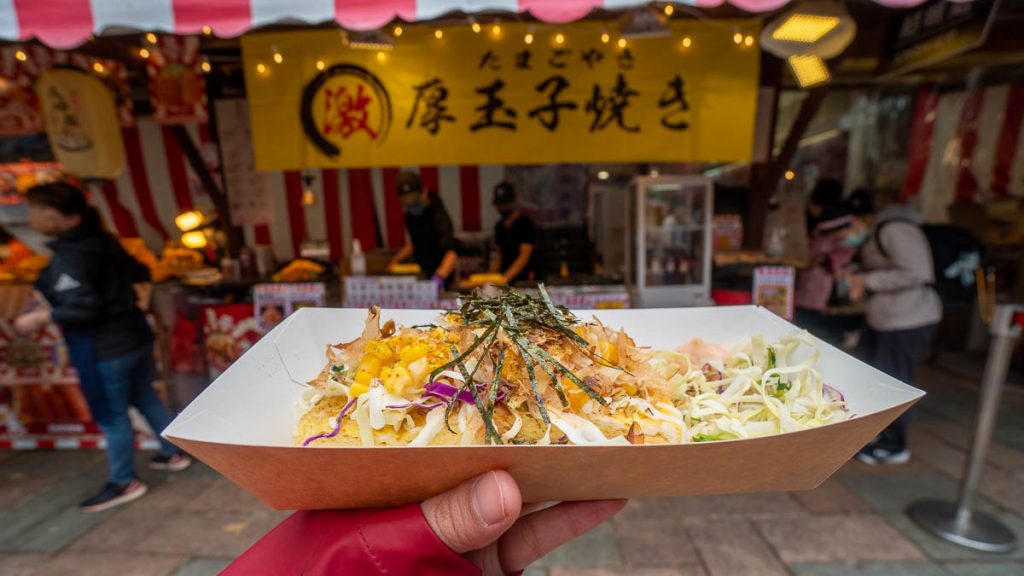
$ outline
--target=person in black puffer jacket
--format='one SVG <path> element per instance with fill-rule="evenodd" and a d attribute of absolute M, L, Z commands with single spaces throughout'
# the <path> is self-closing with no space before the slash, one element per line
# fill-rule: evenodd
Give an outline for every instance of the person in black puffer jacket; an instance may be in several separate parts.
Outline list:
<path fill-rule="evenodd" d="M 134 432 L 128 413 L 129 406 L 136 406 L 158 435 L 170 423 L 171 417 L 151 386 L 156 374 L 153 352 L 153 334 L 142 311 L 138 307 L 133 284 L 148 281 L 150 276 L 148 269 L 126 253 L 116 238 L 102 230 L 98 213 L 88 203 L 82 191 L 66 182 L 35 186 L 27 192 L 30 225 L 36 230 L 54 238 L 48 245 L 54 254 L 37 279 L 36 286 L 51 308 L 27 313 L 16 319 L 15 327 L 22 332 L 33 332 L 52 320 L 60 326 L 92 416 L 107 436 L 107 451 L 111 476 L 101 492 L 80 504 L 83 511 L 101 511 L 136 499 L 144 495 L 147 489 L 136 477 L 134 469 Z M 162 451 L 151 462 L 152 468 L 176 471 L 187 468 L 191 460 L 161 437 Z"/>

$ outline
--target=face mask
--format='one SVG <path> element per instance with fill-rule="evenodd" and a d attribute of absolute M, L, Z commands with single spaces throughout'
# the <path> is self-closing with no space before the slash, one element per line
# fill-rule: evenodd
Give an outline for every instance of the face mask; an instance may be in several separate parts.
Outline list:
<path fill-rule="evenodd" d="M 866 232 L 862 232 L 860 233 L 847 236 L 842 239 L 842 245 L 849 247 L 857 247 L 861 246 L 868 240 L 869 234 Z"/>
<path fill-rule="evenodd" d="M 498 209 L 498 212 L 502 219 L 506 219 L 515 211 L 512 209 Z"/>
<path fill-rule="evenodd" d="M 418 201 L 413 203 L 406 205 L 404 209 L 406 213 L 411 216 L 421 216 L 425 211 L 427 206 L 423 201 Z"/>

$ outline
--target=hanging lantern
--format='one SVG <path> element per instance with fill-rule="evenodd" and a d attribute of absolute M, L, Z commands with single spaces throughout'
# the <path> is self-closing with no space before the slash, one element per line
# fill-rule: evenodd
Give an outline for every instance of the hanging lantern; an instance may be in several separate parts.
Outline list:
<path fill-rule="evenodd" d="M 804 88 L 825 83 L 832 77 L 824 60 L 836 57 L 848 47 L 856 35 L 856 24 L 842 3 L 832 0 L 813 0 L 801 3 L 774 20 L 765 27 L 760 36 L 760 44 L 765 51 L 788 61 L 798 83 Z"/>

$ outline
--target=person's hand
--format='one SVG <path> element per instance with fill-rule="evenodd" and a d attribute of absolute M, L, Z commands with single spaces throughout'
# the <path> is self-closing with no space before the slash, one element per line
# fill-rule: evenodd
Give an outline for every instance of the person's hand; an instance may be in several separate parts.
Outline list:
<path fill-rule="evenodd" d="M 864 276 L 859 274 L 852 274 L 845 276 L 845 278 L 848 285 L 848 292 L 851 301 L 856 302 L 863 300 L 866 296 L 866 288 Z"/>
<path fill-rule="evenodd" d="M 14 326 L 17 331 L 24 334 L 34 332 L 51 321 L 50 311 L 46 309 L 41 309 L 21 315 L 14 321 Z"/>
<path fill-rule="evenodd" d="M 425 518 L 436 535 L 452 550 L 463 555 L 480 567 L 484 576 L 509 574 L 519 572 L 552 550 L 592 529 L 621 510 L 626 505 L 626 500 L 566 502 L 542 509 L 523 505 L 519 488 L 514 479 L 506 471 L 487 472 L 421 504 Z"/>

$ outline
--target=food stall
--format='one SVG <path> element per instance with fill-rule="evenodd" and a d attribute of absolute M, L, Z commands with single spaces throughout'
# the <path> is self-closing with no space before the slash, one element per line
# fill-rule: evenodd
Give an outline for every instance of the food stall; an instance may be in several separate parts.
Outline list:
<path fill-rule="evenodd" d="M 807 192 L 820 177 L 837 177 L 846 189 L 898 187 L 935 221 L 951 219 L 987 237 L 1005 289 L 1020 291 L 1024 281 L 1009 278 L 1020 259 L 1021 136 L 1019 84 L 941 84 L 864 90 L 905 72 L 933 36 L 921 11 L 895 11 L 883 5 L 917 6 L 921 1 L 789 3 L 777 0 L 700 0 L 696 2 L 524 2 L 513 12 L 479 9 L 475 4 L 420 0 L 415 13 L 389 2 L 294 8 L 281 1 L 216 9 L 174 1 L 176 18 L 164 21 L 144 10 L 111 11 L 93 6 L 89 19 L 57 25 L 30 2 L 0 8 L 10 44 L 0 48 L 0 186 L 0 230 L 0 289 L 23 291 L 45 261 L 45 249 L 25 229 L 21 191 L 34 180 L 27 173 L 78 175 L 111 232 L 154 271 L 149 305 L 169 403 L 175 410 L 186 404 L 232 361 L 293 310 L 307 306 L 446 308 L 457 302 L 457 290 L 447 293 L 412 270 L 387 270 L 387 263 L 406 240 L 404 211 L 393 190 L 401 170 L 413 171 L 444 202 L 460 245 L 455 288 L 493 282 L 494 185 L 506 180 L 517 188 L 520 209 L 537 224 L 536 268 L 554 302 L 581 309 L 757 302 L 791 315 L 795 274 L 808 265 L 802 215 Z M 968 36 L 997 10 L 986 0 L 955 9 L 933 0 L 917 10 L 938 10 Z M 76 91 L 103 106 L 69 112 L 37 87 Z M 887 43 L 877 41 L 885 28 L 913 19 L 919 13 L 919 28 Z M 8 384 L 0 383 L 0 412 L 10 423 L 15 404 Z M 809 21 L 829 24 L 814 38 L 787 38 Z M 942 146 L 951 134 L 962 144 L 959 170 Z M 60 360 L 59 333 L 47 332 L 46 356 Z M 932 80 L 948 77 L 929 60 L 914 68 Z M 8 323 L 23 302 L 4 298 Z M 1013 53 L 1000 43 L 983 54 Z M 1005 37 L 1007 31 L 995 25 L 986 34 Z M 74 144 L 95 142 L 87 154 Z"/>

